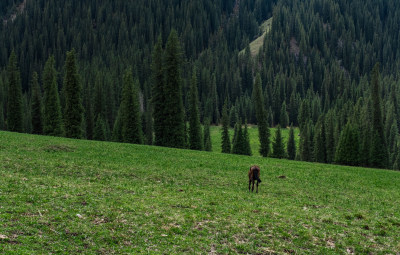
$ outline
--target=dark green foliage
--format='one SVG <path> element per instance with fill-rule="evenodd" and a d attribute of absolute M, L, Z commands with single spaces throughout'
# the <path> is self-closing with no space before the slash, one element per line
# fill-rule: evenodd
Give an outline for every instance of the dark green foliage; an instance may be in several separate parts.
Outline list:
<path fill-rule="evenodd" d="M 6 127 L 4 117 L 3 107 L 1 103 L 0 106 L 0 130 L 5 130 Z"/>
<path fill-rule="evenodd" d="M 20 73 L 17 64 L 16 54 L 12 50 L 7 68 L 8 82 L 8 92 L 7 115 L 7 130 L 14 132 L 23 132 L 22 99 L 22 95 Z"/>
<path fill-rule="evenodd" d="M 302 128 L 300 130 L 300 135 L 299 152 L 299 156 L 302 161 L 312 161 L 313 157 L 312 156 L 313 152 L 312 145 L 312 128 L 310 123 L 305 123 L 307 124 L 303 124 Z"/>
<path fill-rule="evenodd" d="M 65 75 L 64 80 L 63 87 L 65 98 L 64 122 L 65 132 L 65 136 L 69 138 L 82 138 L 82 125 L 83 117 L 82 94 L 82 87 L 80 83 L 80 79 L 77 70 L 76 61 L 75 50 L 67 52 L 67 55 L 65 65 Z"/>
<path fill-rule="evenodd" d="M 270 142 L 269 137 L 270 135 L 268 126 L 267 115 L 264 106 L 263 94 L 261 84 L 261 78 L 260 74 L 257 74 L 254 85 L 253 86 L 253 97 L 255 105 L 256 115 L 258 127 L 259 136 L 260 144 L 260 153 L 263 157 L 267 157 L 269 152 L 270 146 Z"/>
<path fill-rule="evenodd" d="M 165 50 L 165 60 L 164 64 L 165 76 L 164 93 L 165 97 L 164 108 L 164 119 L 165 117 L 164 128 L 166 142 L 164 146 L 168 147 L 185 148 L 184 113 L 182 97 L 181 80 L 180 67 L 181 69 L 181 51 L 177 33 L 175 30 L 172 30 L 168 38 Z"/>
<path fill-rule="evenodd" d="M 96 118 L 95 127 L 94 125 L 93 139 L 95 140 L 102 141 L 106 140 L 106 133 L 105 122 L 103 118 L 99 113 Z"/>
<path fill-rule="evenodd" d="M 290 128 L 288 141 L 287 146 L 287 155 L 288 159 L 293 160 L 296 158 L 296 146 L 294 136 L 294 131 L 293 124 Z"/>
<path fill-rule="evenodd" d="M 284 128 L 286 128 L 289 124 L 289 116 L 287 112 L 286 106 L 286 102 L 283 102 L 282 107 L 280 111 L 280 125 Z"/>
<path fill-rule="evenodd" d="M 32 133 L 32 123 L 31 106 L 29 98 L 28 100 L 28 95 L 29 94 L 25 93 L 22 98 L 22 112 L 26 113 L 24 114 L 23 115 L 23 132 L 28 133 Z"/>
<path fill-rule="evenodd" d="M 193 150 L 202 150 L 203 148 L 203 141 L 202 137 L 200 119 L 199 115 L 198 102 L 198 94 L 197 89 L 198 91 L 197 85 L 196 70 L 194 70 L 192 76 L 190 87 L 189 98 L 189 148 Z"/>
<path fill-rule="evenodd" d="M 243 134 L 242 124 L 240 120 L 235 125 L 233 138 L 232 141 L 232 153 L 235 154 L 239 154 L 244 155 L 244 150 L 245 142 Z"/>
<path fill-rule="evenodd" d="M 336 153 L 335 158 L 335 162 L 340 164 L 356 166 L 360 163 L 359 137 L 359 133 L 358 128 L 354 126 L 348 121 L 344 129 L 341 133 Z"/>
<path fill-rule="evenodd" d="M 157 43 L 154 48 L 152 58 L 152 99 L 154 122 L 155 144 L 156 145 L 162 146 L 166 144 L 166 140 L 164 126 L 165 117 L 164 113 L 165 109 L 164 105 L 166 100 L 164 92 L 164 80 L 163 61 L 163 57 L 162 40 L 159 36 Z"/>
<path fill-rule="evenodd" d="M 152 109 L 151 105 L 149 103 L 147 111 L 144 113 L 145 123 L 145 129 L 144 127 L 145 133 L 145 143 L 148 145 L 153 145 L 154 136 L 153 135 L 154 130 L 153 126 Z"/>
<path fill-rule="evenodd" d="M 61 112 L 60 101 L 58 91 L 57 78 L 57 74 L 55 68 L 55 61 L 53 55 L 47 61 L 43 73 L 43 87 L 44 91 L 43 104 L 43 132 L 45 135 L 58 136 L 62 136 L 63 134 L 62 117 Z"/>
<path fill-rule="evenodd" d="M 252 154 L 251 148 L 250 145 L 250 140 L 249 136 L 248 129 L 247 121 L 245 121 L 245 125 L 243 135 L 244 144 L 243 147 L 243 154 L 246 155 L 251 156 Z"/>
<path fill-rule="evenodd" d="M 276 130 L 274 139 L 272 143 L 272 150 L 271 157 L 278 158 L 284 158 L 286 155 L 285 151 L 284 144 L 281 133 L 281 129 L 280 125 L 278 125 Z"/>
<path fill-rule="evenodd" d="M 227 102 L 225 99 L 225 103 L 223 107 L 222 114 L 222 128 L 221 133 L 222 131 L 221 139 L 221 143 L 222 153 L 230 153 L 231 151 L 231 145 L 229 133 L 229 119 L 227 106 Z"/>
<path fill-rule="evenodd" d="M 207 117 L 204 121 L 204 150 L 207 151 L 212 151 L 212 145 L 210 131 L 210 121 Z"/>
<path fill-rule="evenodd" d="M 313 159 L 317 162 L 326 163 L 327 161 L 326 140 L 326 136 L 325 121 L 323 116 L 320 116 L 317 123 L 315 127 L 314 140 L 314 152 L 313 156 L 314 155 Z"/>
<path fill-rule="evenodd" d="M 43 133 L 42 114 L 42 103 L 41 90 L 38 81 L 38 75 L 35 71 L 32 77 L 32 81 L 31 88 L 32 86 L 31 104 L 32 126 L 32 133 L 35 134 L 41 134 Z"/>
<path fill-rule="evenodd" d="M 129 143 L 142 144 L 143 142 L 143 138 L 141 122 L 139 103 L 138 89 L 139 89 L 138 81 L 134 82 L 131 70 L 127 69 L 124 75 L 123 79 L 123 83 L 122 98 L 120 108 L 121 117 L 120 121 L 121 121 L 122 134 L 123 142 Z"/>
<path fill-rule="evenodd" d="M 387 149 L 386 144 L 386 140 L 384 136 L 384 130 L 382 116 L 381 100 L 380 96 L 379 73 L 379 64 L 376 64 L 372 70 L 371 79 L 371 89 L 372 111 L 372 125 L 371 152 L 370 165 L 373 167 L 378 167 L 383 168 L 387 167 L 388 161 Z"/>

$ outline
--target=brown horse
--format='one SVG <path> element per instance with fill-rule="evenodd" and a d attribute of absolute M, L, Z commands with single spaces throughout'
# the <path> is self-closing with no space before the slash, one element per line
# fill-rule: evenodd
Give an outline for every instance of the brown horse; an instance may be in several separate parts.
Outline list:
<path fill-rule="evenodd" d="M 257 181 L 256 193 L 258 193 L 258 186 L 261 181 L 259 177 L 260 177 L 260 167 L 256 165 L 252 165 L 254 166 L 251 166 L 248 174 L 249 180 L 249 190 L 250 192 L 250 187 L 252 182 L 252 187 L 251 192 L 255 191 L 254 190 L 254 184 L 256 179 Z"/>

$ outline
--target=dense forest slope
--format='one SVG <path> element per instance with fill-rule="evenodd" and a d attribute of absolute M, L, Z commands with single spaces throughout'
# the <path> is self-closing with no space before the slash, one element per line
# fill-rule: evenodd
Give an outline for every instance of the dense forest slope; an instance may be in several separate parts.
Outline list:
<path fill-rule="evenodd" d="M 182 54 L 181 76 L 186 119 L 189 112 L 189 89 L 193 68 L 196 67 L 201 122 L 210 117 L 212 123 L 219 124 L 224 102 L 227 103 L 229 119 L 232 126 L 241 119 L 257 124 L 256 112 L 252 98 L 254 77 L 260 72 L 265 107 L 270 127 L 279 124 L 285 127 L 291 124 L 300 127 L 302 136 L 297 158 L 309 161 L 334 162 L 359 165 L 398 168 L 399 98 L 400 42 L 400 2 L 393 0 L 351 0 L 314 0 L 310 1 L 266 0 L 167 1 L 163 0 L 137 1 L 93 1 L 71 0 L 61 1 L 27 0 L 24 11 L 11 22 L 4 22 L 0 29 L 0 66 L 3 70 L 0 81 L 0 128 L 6 129 L 7 95 L 7 83 L 6 69 L 12 49 L 16 53 L 24 95 L 22 100 L 25 113 L 24 128 L 27 133 L 32 131 L 30 111 L 32 90 L 30 83 L 34 72 L 38 72 L 40 82 L 46 60 L 53 54 L 58 77 L 61 105 L 65 107 L 62 85 L 66 52 L 75 48 L 83 92 L 86 137 L 90 138 L 98 115 L 104 121 L 105 139 L 110 140 L 121 101 L 123 72 L 130 67 L 140 87 L 139 95 L 144 132 L 151 127 L 146 120 L 146 116 L 151 115 L 152 55 L 157 39 L 160 35 L 164 46 L 172 29 L 177 30 Z M 338 148 L 345 143 L 345 129 L 359 146 L 351 149 L 357 157 L 352 159 L 336 159 Z M 259 26 L 272 17 L 272 23 L 258 55 L 252 55 L 249 44 L 263 34 Z M 369 162 L 371 142 L 378 139 L 387 152 L 381 165 Z M 11 15 L 22 1 L 2 1 L 0 14 L 4 21 Z M 373 68 L 378 61 L 381 67 L 375 70 L 375 84 L 371 76 Z M 381 138 L 373 138 L 376 130 L 382 130 Z M 371 93 L 374 84 L 378 93 Z"/>

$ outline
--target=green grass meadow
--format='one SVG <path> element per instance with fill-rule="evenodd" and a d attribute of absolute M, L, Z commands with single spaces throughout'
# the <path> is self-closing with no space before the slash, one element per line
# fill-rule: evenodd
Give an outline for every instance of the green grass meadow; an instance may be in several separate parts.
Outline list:
<path fill-rule="evenodd" d="M 358 168 L 263 158 L 223 154 L 216 152 L 203 152 L 126 144 L 110 143 L 0 132 L 0 254 L 220 254 L 397 254 L 400 250 L 400 173 L 392 171 Z M 262 181 L 258 194 L 248 192 L 247 170 L 251 164 L 260 164 Z M 218 136 L 218 128 L 212 128 L 213 137 Z M 251 129 L 250 133 L 253 137 L 257 133 Z M 213 141 L 216 150 L 218 141 Z"/>

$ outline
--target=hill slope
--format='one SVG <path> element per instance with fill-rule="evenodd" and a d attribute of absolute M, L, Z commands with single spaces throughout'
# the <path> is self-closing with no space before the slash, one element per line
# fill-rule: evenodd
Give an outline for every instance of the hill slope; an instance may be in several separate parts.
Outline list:
<path fill-rule="evenodd" d="M 400 174 L 397 172 L 257 158 L 154 147 L 77 140 L 0 132 L 0 253 L 47 253 L 51 252 L 74 253 L 150 253 L 154 254 L 201 253 L 321 253 L 392 253 L 399 250 L 400 222 Z M 247 190 L 247 168 L 256 162 L 262 168 L 260 192 L 251 194 Z M 287 178 L 277 178 L 283 175 Z"/>

